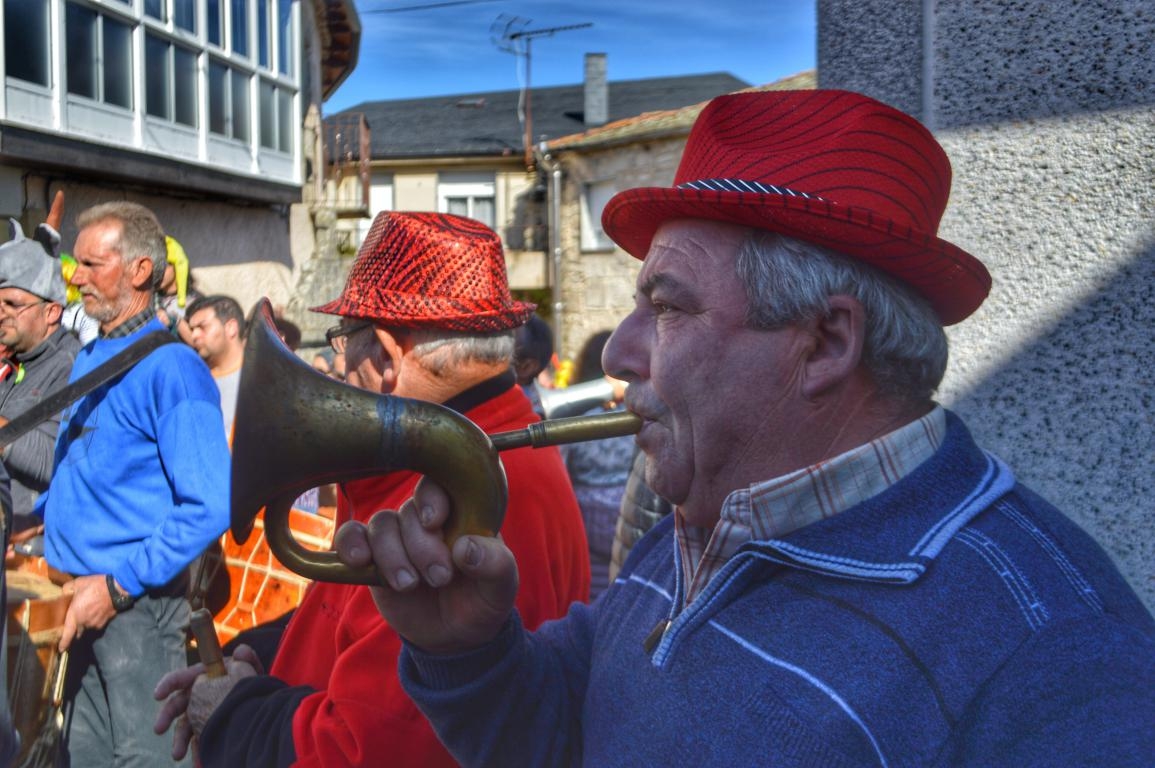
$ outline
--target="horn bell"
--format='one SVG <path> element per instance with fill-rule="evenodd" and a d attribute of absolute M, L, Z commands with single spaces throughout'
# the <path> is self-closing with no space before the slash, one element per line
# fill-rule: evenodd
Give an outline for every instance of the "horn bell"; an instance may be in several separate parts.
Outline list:
<path fill-rule="evenodd" d="M 448 543 L 467 533 L 494 535 L 501 526 L 508 497 L 505 473 L 492 442 L 473 422 L 449 409 L 433 403 L 370 392 L 336 381 L 313 369 L 289 350 L 275 330 L 271 304 L 264 298 L 255 309 L 246 344 L 234 421 L 231 505 L 231 531 L 241 544 L 247 539 L 257 514 L 266 507 L 265 527 L 270 547 L 285 566 L 313 580 L 355 584 L 380 584 L 373 568 L 348 569 L 333 552 L 315 552 L 298 545 L 289 530 L 289 511 L 295 498 L 305 491 L 321 485 L 408 469 L 428 476 L 444 488 L 452 501 L 453 515 L 445 530 Z"/>

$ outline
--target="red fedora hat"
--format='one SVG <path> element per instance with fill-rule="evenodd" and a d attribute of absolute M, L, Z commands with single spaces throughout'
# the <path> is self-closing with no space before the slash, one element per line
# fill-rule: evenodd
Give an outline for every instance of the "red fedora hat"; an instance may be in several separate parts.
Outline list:
<path fill-rule="evenodd" d="M 693 218 L 714 220 L 774 231 L 852 256 L 909 284 L 932 304 L 944 325 L 959 322 L 973 312 L 988 295 L 992 279 L 979 260 L 936 235 L 949 194 L 951 175 L 949 160 L 930 132 L 916 120 L 876 100 L 841 90 L 743 92 L 715 98 L 704 108 L 692 128 L 672 188 L 638 188 L 618 193 L 606 205 L 602 220 L 604 232 L 634 257 L 644 259 L 657 228 L 668 220 Z"/>
<path fill-rule="evenodd" d="M 507 330 L 523 325 L 535 308 L 534 304 L 516 301 L 510 296 L 501 241 L 494 232 L 478 221 L 449 214 L 421 212 L 381 212 L 376 218 L 351 268 L 342 296 L 312 311 L 375 320 L 394 327 L 429 328 L 475 333 Z"/>

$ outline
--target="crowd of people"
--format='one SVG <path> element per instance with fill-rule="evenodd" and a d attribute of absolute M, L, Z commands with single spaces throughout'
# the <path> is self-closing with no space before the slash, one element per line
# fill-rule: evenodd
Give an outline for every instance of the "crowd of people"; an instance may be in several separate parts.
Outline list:
<path fill-rule="evenodd" d="M 950 161 L 929 131 L 911 117 L 857 93 L 825 91 L 742 93 L 713 99 L 693 126 L 673 186 L 624 190 L 607 203 L 602 227 L 640 265 L 633 308 L 616 329 L 591 336 L 575 366 L 581 414 L 629 411 L 641 419 L 637 436 L 502 453 L 509 498 L 500 533 L 450 536 L 455 512 L 444 488 L 408 469 L 338 484 L 336 553 L 348 567 L 376 569 L 379 587 L 316 582 L 293 613 L 231 641 L 222 676 L 188 663 L 189 567 L 229 526 L 229 447 L 248 322 L 235 299 L 193 289 L 187 256 L 144 205 L 113 201 L 82 211 L 68 263 L 61 263 L 58 210 L 27 239 L 16 225 L 0 249 L 0 430 L 51 393 L 96 371 L 106 379 L 0 449 L 4 536 L 35 537 L 72 597 L 58 643 L 68 655 L 60 760 L 73 766 L 198 764 L 208 766 L 667 765 L 900 766 L 1153 765 L 1155 753 L 1155 620 L 1092 539 L 973 440 L 962 418 L 933 400 L 947 366 L 946 326 L 966 320 L 986 299 L 992 279 L 980 260 L 936 235 L 950 189 Z M 312 310 L 335 318 L 313 367 L 358 389 L 442 405 L 491 433 L 518 430 L 554 414 L 555 396 L 539 386 L 555 353 L 548 323 L 510 293 L 500 238 L 481 223 L 451 214 L 388 211 L 377 215 L 338 296 Z M 0 702 L 0 767 L 20 748 Z M 301 332 L 283 320 L 276 331 L 296 350 Z"/>

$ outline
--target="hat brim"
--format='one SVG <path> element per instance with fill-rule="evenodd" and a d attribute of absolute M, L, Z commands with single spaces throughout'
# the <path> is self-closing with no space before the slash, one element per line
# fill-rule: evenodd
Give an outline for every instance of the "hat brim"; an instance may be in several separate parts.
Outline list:
<path fill-rule="evenodd" d="M 405 307 L 401 301 L 384 307 L 378 297 L 371 302 L 362 302 L 345 295 L 325 304 L 310 309 L 315 312 L 346 317 L 362 318 L 401 328 L 431 328 L 468 333 L 499 332 L 516 328 L 524 324 L 537 308 L 535 304 L 517 301 L 511 301 L 500 306 L 481 307 L 465 306 L 448 299 L 425 297 L 412 307 Z"/>
<path fill-rule="evenodd" d="M 645 258 L 656 230 L 664 223 L 678 219 L 704 219 L 768 230 L 829 248 L 833 251 L 855 257 L 905 282 L 930 302 L 944 326 L 957 323 L 974 312 L 990 292 L 991 277 L 981 262 L 953 244 L 861 208 L 850 207 L 815 198 L 743 192 L 668 188 L 638 188 L 619 193 L 605 205 L 602 222 L 603 230 L 626 251 L 640 260 Z"/>

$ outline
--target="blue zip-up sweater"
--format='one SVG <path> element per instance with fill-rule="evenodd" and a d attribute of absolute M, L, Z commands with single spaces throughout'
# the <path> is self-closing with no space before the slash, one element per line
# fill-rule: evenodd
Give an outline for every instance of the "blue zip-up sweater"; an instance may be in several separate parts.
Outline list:
<path fill-rule="evenodd" d="M 207 368 L 192 349 L 182 344 L 168 344 L 152 352 L 126 373 L 80 399 L 66 411 L 58 434 L 53 479 L 47 493 L 38 500 L 37 511 L 44 516 L 46 556 L 51 565 L 72 575 L 111 574 L 132 596 L 165 585 L 227 528 L 229 519 L 229 453 L 223 430 L 218 390 Z M 70 379 L 75 381 L 146 334 L 165 328 L 155 319 L 127 337 L 95 340 L 79 351 Z"/>
<path fill-rule="evenodd" d="M 463 765 L 716 766 L 1155 766 L 1155 623 L 1102 550 L 1056 509 L 1016 482 L 1007 466 L 977 448 L 959 418 L 948 413 L 948 434 L 935 456 L 881 495 L 780 539 L 754 542 L 742 548 L 686 610 L 671 516 L 640 541 L 618 580 L 594 606 L 575 605 L 566 617 L 527 634 L 514 616 L 494 642 L 463 657 L 434 657 L 408 647 L 401 658 L 402 681 Z"/>

